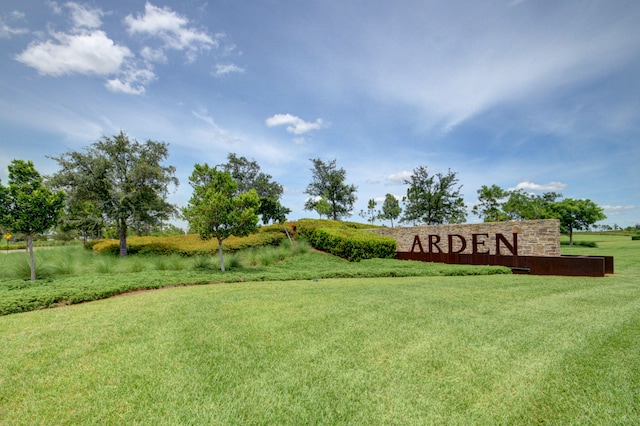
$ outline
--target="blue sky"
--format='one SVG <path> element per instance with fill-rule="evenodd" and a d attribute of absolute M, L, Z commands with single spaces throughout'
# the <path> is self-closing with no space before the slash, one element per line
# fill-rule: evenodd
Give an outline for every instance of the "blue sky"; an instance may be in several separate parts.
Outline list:
<path fill-rule="evenodd" d="M 188 179 L 195 163 L 223 164 L 229 152 L 255 160 L 285 188 L 282 203 L 293 211 L 289 219 L 318 216 L 303 209 L 305 188 L 311 180 L 311 158 L 333 159 L 347 171 L 347 182 L 359 187 L 353 221 L 371 198 L 382 200 L 387 192 L 400 197 L 407 192 L 402 182 L 419 165 L 433 172 L 456 171 L 468 206 L 477 202 L 477 191 L 483 184 L 525 189 L 538 194 L 552 190 L 572 198 L 589 198 L 605 208 L 606 224 L 625 226 L 640 224 L 640 29 L 640 2 L 633 0 L 602 1 L 492 0 L 478 1 L 282 0 L 156 1 L 120 0 L 79 2 L 4 0 L 0 5 L 0 178 L 6 183 L 7 165 L 13 158 L 30 159 L 44 175 L 57 171 L 56 163 L 45 157 L 86 147 L 104 135 L 114 135 L 123 130 L 139 141 L 150 139 L 169 143 L 170 157 L 181 183 L 169 200 L 184 207 L 192 194 Z"/>

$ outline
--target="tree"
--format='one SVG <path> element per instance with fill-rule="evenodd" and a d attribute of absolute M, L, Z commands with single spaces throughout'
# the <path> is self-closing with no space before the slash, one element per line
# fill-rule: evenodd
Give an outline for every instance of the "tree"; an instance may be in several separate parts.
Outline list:
<path fill-rule="evenodd" d="M 484 222 L 495 222 L 508 220 L 508 216 L 502 209 L 504 201 L 509 197 L 509 192 L 496 185 L 489 187 L 484 185 L 479 189 L 477 190 L 479 202 L 472 208 L 472 212 L 484 220 Z"/>
<path fill-rule="evenodd" d="M 369 223 L 374 224 L 375 220 L 378 216 L 376 213 L 377 202 L 373 199 L 368 200 L 367 211 L 361 210 L 360 215 L 361 217 L 366 218 Z"/>
<path fill-rule="evenodd" d="M 256 212 L 262 217 L 262 223 L 267 224 L 272 220 L 282 223 L 286 221 L 286 215 L 292 211 L 281 205 L 279 201 L 283 193 L 283 186 L 272 180 L 272 176 L 262 172 L 258 163 L 254 160 L 249 161 L 246 157 L 239 157 L 234 153 L 229 153 L 227 157 L 227 163 L 221 165 L 222 169 L 230 173 L 238 185 L 237 194 L 245 193 L 254 188 L 260 198 L 260 206 Z"/>
<path fill-rule="evenodd" d="M 550 210 L 554 216 L 560 220 L 561 229 L 564 233 L 568 233 L 570 238 L 570 245 L 573 245 L 573 230 L 588 230 L 590 226 L 594 224 L 598 221 L 606 219 L 603 209 L 589 199 L 576 199 L 566 198 L 559 202 L 556 202 L 550 205 Z"/>
<path fill-rule="evenodd" d="M 562 197 L 562 195 L 554 192 L 543 193 L 542 196 L 524 192 L 521 188 L 520 190 L 508 191 L 508 198 L 502 205 L 503 211 L 509 220 L 534 220 L 551 218 L 551 214 L 549 210 L 550 205 L 556 202 L 556 199 Z"/>
<path fill-rule="evenodd" d="M 259 198 L 255 188 L 243 193 L 237 193 L 238 184 L 229 172 L 211 168 L 205 163 L 204 165 L 196 164 L 189 180 L 194 192 L 187 207 L 183 209 L 183 215 L 190 224 L 190 228 L 199 234 L 202 239 L 216 238 L 218 243 L 221 270 L 225 272 L 222 242 L 231 235 L 244 236 L 256 230 L 258 219 L 256 212 L 260 204 Z"/>
<path fill-rule="evenodd" d="M 51 178 L 54 187 L 65 190 L 70 201 L 68 208 L 77 203 L 91 202 L 97 207 L 104 218 L 116 226 L 120 242 L 120 256 L 127 256 L 126 238 L 128 229 L 133 226 L 138 230 L 147 229 L 161 223 L 177 212 L 176 208 L 166 201 L 169 185 L 178 185 L 178 181 L 175 177 L 175 167 L 162 165 L 168 156 L 168 145 L 163 142 L 147 141 L 143 144 L 129 138 L 124 131 L 112 137 L 105 137 L 88 147 L 83 152 L 71 151 L 54 158 L 62 169 Z"/>
<path fill-rule="evenodd" d="M 305 204 L 305 209 L 309 209 L 308 206 L 313 208 L 319 215 L 320 219 L 324 216 L 330 218 L 332 211 L 332 207 L 330 203 L 324 198 L 320 198 L 314 201 L 309 199 Z"/>
<path fill-rule="evenodd" d="M 331 207 L 330 217 L 334 220 L 339 220 L 352 214 L 353 206 L 357 198 L 355 194 L 357 190 L 356 186 L 345 184 L 346 172 L 343 168 L 337 169 L 335 159 L 326 163 L 319 159 L 311 159 L 313 166 L 312 171 L 313 175 L 312 180 L 304 192 L 312 197 L 305 202 L 304 210 L 316 210 L 316 205 L 320 199 L 325 199 Z"/>
<path fill-rule="evenodd" d="M 83 241 L 85 245 L 89 236 L 95 237 L 99 235 L 104 225 L 104 220 L 101 212 L 92 201 L 80 201 L 70 200 L 67 196 L 67 207 L 63 213 L 60 222 L 60 227 L 63 232 L 80 231 Z"/>
<path fill-rule="evenodd" d="M 49 230 L 56 225 L 58 219 L 64 204 L 64 193 L 60 191 L 54 192 L 44 186 L 43 179 L 36 169 L 31 161 L 13 160 L 9 166 L 8 187 L 4 187 L 0 181 L 0 224 L 13 233 L 21 233 L 25 235 L 30 259 L 30 274 L 31 280 L 36 280 L 35 262 L 33 248 L 33 237 Z"/>
<path fill-rule="evenodd" d="M 385 199 L 382 205 L 382 209 L 378 216 L 379 219 L 384 220 L 390 220 L 392 229 L 394 226 L 394 221 L 399 217 L 402 212 L 402 209 L 396 197 L 391 194 L 386 194 Z"/>
<path fill-rule="evenodd" d="M 283 186 L 272 180 L 272 176 L 268 174 L 263 173 L 258 163 L 254 160 L 249 161 L 246 157 L 239 157 L 234 153 L 229 153 L 227 157 L 228 162 L 221 165 L 222 169 L 230 173 L 238 185 L 237 190 L 238 193 L 245 193 L 254 188 L 260 198 L 269 198 L 278 202 L 283 193 Z"/>
<path fill-rule="evenodd" d="M 256 213 L 262 217 L 262 221 L 265 225 L 273 221 L 273 222 L 282 223 L 286 222 L 286 217 L 291 211 L 291 210 L 281 205 L 279 201 L 268 198 L 260 198 L 260 205 Z"/>
<path fill-rule="evenodd" d="M 406 205 L 404 215 L 400 221 L 407 222 L 421 222 L 429 225 L 451 223 L 463 223 L 466 218 L 466 207 L 460 191 L 463 185 L 457 186 L 458 180 L 455 173 L 450 170 L 446 174 L 440 173 L 431 176 L 425 166 L 420 166 L 414 170 L 409 180 L 405 180 L 404 183 L 410 185 L 404 198 Z"/>

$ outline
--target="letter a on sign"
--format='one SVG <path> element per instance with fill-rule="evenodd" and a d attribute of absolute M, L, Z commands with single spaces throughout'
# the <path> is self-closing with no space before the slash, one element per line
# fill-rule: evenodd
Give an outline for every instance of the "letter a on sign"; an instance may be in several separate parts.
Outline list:
<path fill-rule="evenodd" d="M 420 239 L 418 235 L 415 235 L 412 247 L 411 252 L 415 252 L 415 250 L 416 244 L 419 248 L 419 252 L 423 253 L 424 252 Z"/>

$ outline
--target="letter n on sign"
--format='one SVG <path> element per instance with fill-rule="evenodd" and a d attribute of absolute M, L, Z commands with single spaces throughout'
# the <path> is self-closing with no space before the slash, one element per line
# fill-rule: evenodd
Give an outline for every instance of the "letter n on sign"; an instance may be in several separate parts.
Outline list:
<path fill-rule="evenodd" d="M 496 236 L 496 255 L 501 255 L 500 249 L 501 247 L 500 243 L 502 242 L 507 248 L 511 251 L 512 255 L 517 256 L 518 254 L 518 244 L 517 233 L 513 233 L 513 244 L 509 243 L 503 234 L 497 233 Z"/>

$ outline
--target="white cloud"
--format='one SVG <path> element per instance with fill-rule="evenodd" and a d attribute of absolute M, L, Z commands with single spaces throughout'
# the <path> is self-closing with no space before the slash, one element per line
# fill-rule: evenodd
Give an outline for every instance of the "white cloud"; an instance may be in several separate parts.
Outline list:
<path fill-rule="evenodd" d="M 614 213 L 616 213 L 631 210 L 633 210 L 637 207 L 634 205 L 629 205 L 625 206 L 619 205 L 614 206 L 610 205 L 603 205 L 605 206 L 600 206 L 605 210 Z"/>
<path fill-rule="evenodd" d="M 314 122 L 307 122 L 298 117 L 288 114 L 275 114 L 274 116 L 267 119 L 266 123 L 268 127 L 272 127 L 286 125 L 287 132 L 297 135 L 304 134 L 312 130 L 320 130 L 323 126 L 323 119 L 318 119 Z"/>
<path fill-rule="evenodd" d="M 13 11 L 7 16 L 0 17 L 0 38 L 10 38 L 17 35 L 20 35 L 29 33 L 29 29 L 22 27 L 18 27 L 12 26 L 12 23 L 24 20 L 25 15 L 21 12 L 17 11 Z"/>
<path fill-rule="evenodd" d="M 166 63 L 168 59 L 163 50 L 161 49 L 154 49 L 150 47 L 146 46 L 141 49 L 141 55 L 147 62 L 152 63 Z"/>
<path fill-rule="evenodd" d="M 400 171 L 402 172 L 392 174 L 387 177 L 388 184 L 396 185 L 399 184 L 404 184 L 404 180 L 409 180 L 413 174 L 412 172 L 408 171 Z"/>
<path fill-rule="evenodd" d="M 546 184 L 537 184 L 532 182 L 524 181 L 517 184 L 515 188 L 517 190 L 523 189 L 529 191 L 560 191 L 564 189 L 567 185 L 563 183 L 559 182 L 550 182 Z"/>
<path fill-rule="evenodd" d="M 111 92 L 139 95 L 145 93 L 146 89 L 146 85 L 155 79 L 155 74 L 150 69 L 137 69 L 133 68 L 127 70 L 117 77 L 106 82 L 105 85 Z"/>
<path fill-rule="evenodd" d="M 215 69 L 215 75 L 218 76 L 225 75 L 231 73 L 244 73 L 245 69 L 234 64 L 228 63 L 230 64 L 216 64 Z"/>
<path fill-rule="evenodd" d="M 119 45 L 109 38 L 104 31 L 98 30 L 79 34 L 52 33 L 53 40 L 31 43 L 26 50 L 16 56 L 16 60 L 26 65 L 34 68 L 41 74 L 45 75 L 58 76 L 75 73 L 80 74 L 111 75 L 118 72 L 125 61 L 134 55 L 127 47 Z"/>
<path fill-rule="evenodd" d="M 200 111 L 192 111 L 193 116 L 201 120 L 207 124 L 209 128 L 209 133 L 208 138 L 214 142 L 221 142 L 226 145 L 232 145 L 240 142 L 240 139 L 219 127 L 212 117 L 208 115 L 208 113 L 205 109 Z"/>
<path fill-rule="evenodd" d="M 166 7 L 161 8 L 153 5 L 147 2 L 145 5 L 145 13 L 136 17 L 129 15 L 124 19 L 130 34 L 138 34 L 147 35 L 158 38 L 162 40 L 165 48 L 183 51 L 187 50 L 187 58 L 191 61 L 195 60 L 198 51 L 204 49 L 204 50 L 219 46 L 217 41 L 205 32 L 189 26 L 189 20 Z"/>
<path fill-rule="evenodd" d="M 101 27 L 102 23 L 101 17 L 103 16 L 104 12 L 100 9 L 89 9 L 85 6 L 73 2 L 69 2 L 64 5 L 71 11 L 71 18 L 76 28 L 82 28 L 95 29 Z"/>

